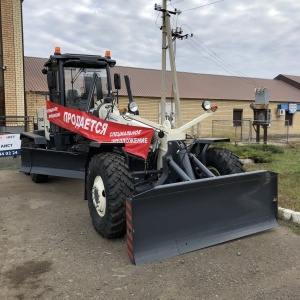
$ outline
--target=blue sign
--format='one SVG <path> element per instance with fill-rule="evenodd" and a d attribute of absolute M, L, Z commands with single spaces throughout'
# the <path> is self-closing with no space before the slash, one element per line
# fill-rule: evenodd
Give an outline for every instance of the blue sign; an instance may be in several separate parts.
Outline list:
<path fill-rule="evenodd" d="M 285 104 L 280 104 L 278 105 L 278 109 L 282 109 L 287 111 L 290 114 L 294 114 L 298 111 L 300 111 L 300 104 L 294 103 L 289 103 Z"/>

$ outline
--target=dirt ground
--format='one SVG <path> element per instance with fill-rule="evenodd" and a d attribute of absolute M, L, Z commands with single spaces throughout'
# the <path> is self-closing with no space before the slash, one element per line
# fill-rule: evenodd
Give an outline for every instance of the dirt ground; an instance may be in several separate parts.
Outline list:
<path fill-rule="evenodd" d="M 136 266 L 131 264 L 126 252 L 125 238 L 114 240 L 103 239 L 93 229 L 89 215 L 87 204 L 83 199 L 83 181 L 51 177 L 46 184 L 34 184 L 29 176 L 19 173 L 17 169 L 10 170 L 0 170 L 0 299 L 114 299 L 228 299 L 232 300 L 299 299 L 300 291 L 300 237 L 284 226 L 245 238 L 161 261 L 153 262 Z"/>

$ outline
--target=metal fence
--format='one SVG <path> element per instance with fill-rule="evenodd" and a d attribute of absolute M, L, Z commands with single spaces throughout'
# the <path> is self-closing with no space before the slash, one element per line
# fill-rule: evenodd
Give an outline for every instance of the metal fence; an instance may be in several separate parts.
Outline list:
<path fill-rule="evenodd" d="M 0 133 L 20 133 L 24 131 L 28 131 L 33 129 L 34 125 L 34 117 L 26 116 L 0 116 Z"/>
<path fill-rule="evenodd" d="M 260 141 L 264 141 L 264 131 L 260 130 L 258 136 L 256 130 L 255 121 L 250 119 L 243 119 L 237 126 L 236 122 L 235 125 L 232 120 L 212 120 L 212 137 L 228 137 L 233 142 L 253 143 L 257 142 L 257 138 L 259 137 Z M 288 121 L 282 120 L 284 121 L 277 120 L 271 122 L 271 124 L 266 127 L 267 142 L 275 143 L 288 143 L 290 139 L 294 137 L 289 131 L 289 125 Z M 300 139 L 300 136 L 295 137 Z"/>

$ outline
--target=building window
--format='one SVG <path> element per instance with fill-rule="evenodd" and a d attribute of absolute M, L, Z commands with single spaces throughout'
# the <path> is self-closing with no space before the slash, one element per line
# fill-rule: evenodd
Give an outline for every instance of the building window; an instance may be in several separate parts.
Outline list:
<path fill-rule="evenodd" d="M 288 114 L 290 113 L 286 112 L 285 117 L 285 126 L 292 126 L 293 124 L 293 114 Z"/>
<path fill-rule="evenodd" d="M 243 113 L 243 109 L 233 109 L 233 126 L 241 126 L 242 124 Z"/>

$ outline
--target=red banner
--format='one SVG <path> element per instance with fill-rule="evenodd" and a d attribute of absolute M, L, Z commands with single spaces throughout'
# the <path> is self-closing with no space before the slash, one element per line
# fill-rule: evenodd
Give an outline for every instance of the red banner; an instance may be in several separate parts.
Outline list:
<path fill-rule="evenodd" d="M 149 148 L 153 133 L 153 129 L 148 128 L 121 124 L 100 119 L 88 113 L 82 111 L 64 107 L 46 100 L 47 116 L 49 121 L 63 128 L 79 134 L 89 139 L 100 142 L 104 142 L 125 143 L 125 151 L 132 154 L 140 156 L 146 159 L 148 155 Z"/>

